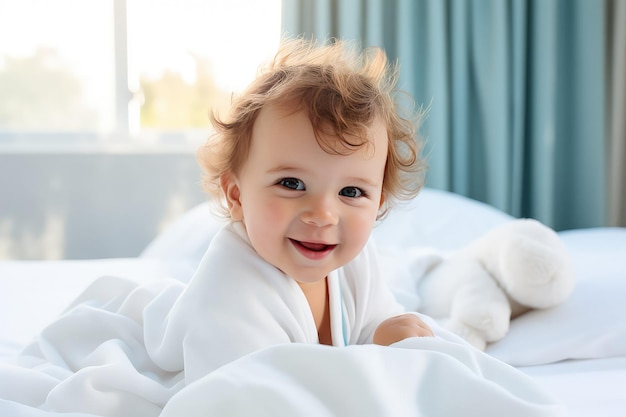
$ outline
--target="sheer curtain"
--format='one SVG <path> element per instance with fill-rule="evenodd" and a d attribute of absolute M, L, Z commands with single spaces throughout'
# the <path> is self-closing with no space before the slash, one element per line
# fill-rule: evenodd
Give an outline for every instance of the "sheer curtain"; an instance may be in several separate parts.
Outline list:
<path fill-rule="evenodd" d="M 427 183 L 431 187 L 449 190 L 489 203 L 516 216 L 536 218 L 557 229 L 608 225 L 608 212 L 614 201 L 614 189 L 624 186 L 623 171 L 616 173 L 614 166 L 623 167 L 624 132 L 609 141 L 605 106 L 614 106 L 615 100 L 608 101 L 605 85 L 608 0 L 315 0 L 283 0 L 283 28 L 288 35 L 314 37 L 321 41 L 331 37 L 360 40 L 364 46 L 379 46 L 400 63 L 401 86 L 430 111 L 421 133 L 426 137 L 430 168 Z M 623 83 L 624 71 L 614 70 L 611 74 Z M 613 147 L 622 148 L 622 155 L 617 159 Z M 610 194 L 608 178 L 621 175 L 621 181 L 610 181 Z M 623 121 L 623 112 L 610 119 Z"/>

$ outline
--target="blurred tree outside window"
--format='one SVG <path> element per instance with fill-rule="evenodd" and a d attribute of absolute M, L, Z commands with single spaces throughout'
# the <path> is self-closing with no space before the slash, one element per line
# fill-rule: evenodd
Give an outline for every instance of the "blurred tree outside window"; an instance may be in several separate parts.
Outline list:
<path fill-rule="evenodd" d="M 0 129 L 17 130 L 23 129 L 36 131 L 55 130 L 88 130 L 97 125 L 97 111 L 86 104 L 81 81 L 63 61 L 56 49 L 39 48 L 32 56 L 20 57 L 5 57 L 4 65 L 0 72 Z"/>
<path fill-rule="evenodd" d="M 0 132 L 88 131 L 106 133 L 114 129 L 114 94 L 113 12 L 110 0 L 96 0 L 85 2 L 66 0 L 0 0 Z"/>
<path fill-rule="evenodd" d="M 196 64 L 196 78 L 195 83 L 191 84 L 178 73 L 167 69 L 158 79 L 151 79 L 147 77 L 140 77 L 140 90 L 143 96 L 141 105 L 140 120 L 140 125 L 145 128 L 183 129 L 188 128 L 202 128 L 208 125 L 208 117 L 209 111 L 214 111 L 221 115 L 228 111 L 231 94 L 218 86 L 213 78 L 210 61 L 195 56 Z"/>
<path fill-rule="evenodd" d="M 33 133 L 82 132 L 109 139 L 121 131 L 140 137 L 144 132 L 165 131 L 206 130 L 210 127 L 209 112 L 222 114 L 227 111 L 231 98 L 254 78 L 259 65 L 273 54 L 280 40 L 281 0 L 0 0 L 0 137 L 0 141 Z M 127 98 L 128 110 L 127 126 L 121 130 L 116 112 L 120 97 Z M 120 36 L 126 48 L 119 49 Z"/>

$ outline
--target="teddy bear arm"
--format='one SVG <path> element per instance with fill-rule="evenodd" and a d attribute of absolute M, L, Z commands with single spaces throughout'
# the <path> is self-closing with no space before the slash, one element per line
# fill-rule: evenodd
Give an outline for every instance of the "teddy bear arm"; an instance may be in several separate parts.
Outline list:
<path fill-rule="evenodd" d="M 508 332 L 511 315 L 511 308 L 506 295 L 497 284 L 484 269 L 475 269 L 472 281 L 467 283 L 457 290 L 451 306 L 450 315 L 445 326 L 450 330 L 464 338 L 479 349 L 484 350 L 487 344 L 501 339 Z"/>

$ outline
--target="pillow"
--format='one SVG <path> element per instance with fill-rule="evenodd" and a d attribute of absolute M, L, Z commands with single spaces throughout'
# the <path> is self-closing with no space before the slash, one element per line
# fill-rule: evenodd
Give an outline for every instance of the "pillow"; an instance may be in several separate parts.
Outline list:
<path fill-rule="evenodd" d="M 447 191 L 424 188 L 416 198 L 398 207 L 392 208 L 387 217 L 377 224 L 373 232 L 378 246 L 390 249 L 405 249 L 409 247 L 421 246 L 445 250 L 453 250 L 461 247 L 483 234 L 497 225 L 510 221 L 513 217 L 487 204 Z"/>
<path fill-rule="evenodd" d="M 171 225 L 153 239 L 139 255 L 140 259 L 161 260 L 168 264 L 173 276 L 183 282 L 188 282 L 192 277 L 209 244 L 213 237 L 227 221 L 212 213 L 210 203 L 206 202 L 198 205 L 188 211 Z"/>
<path fill-rule="evenodd" d="M 189 210 L 153 239 L 140 254 L 140 258 L 152 258 L 176 260 L 185 259 L 195 262 L 201 259 L 213 237 L 227 221 L 219 217 L 213 213 L 209 202 L 204 202 Z"/>
<path fill-rule="evenodd" d="M 513 320 L 508 334 L 501 340 L 488 347 L 485 352 L 514 366 L 525 366 L 551 363 L 569 359 L 587 359 L 620 356 L 626 356 L 626 304 L 624 300 L 626 289 L 626 228 L 599 228 L 595 229 L 584 229 L 559 233 L 571 253 L 577 280 L 575 290 L 567 301 L 561 305 L 551 309 L 531 311 Z"/>

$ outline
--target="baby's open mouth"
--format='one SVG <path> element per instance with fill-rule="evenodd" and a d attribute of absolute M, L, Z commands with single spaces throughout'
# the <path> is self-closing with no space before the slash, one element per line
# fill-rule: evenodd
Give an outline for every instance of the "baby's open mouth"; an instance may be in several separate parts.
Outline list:
<path fill-rule="evenodd" d="M 294 239 L 290 239 L 291 242 L 298 247 L 300 247 L 310 251 L 317 252 L 325 252 L 333 249 L 336 245 L 332 245 L 323 243 L 319 243 L 299 241 Z"/>

